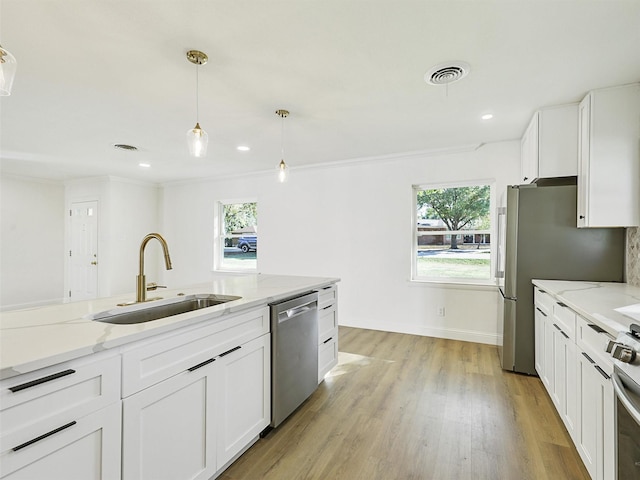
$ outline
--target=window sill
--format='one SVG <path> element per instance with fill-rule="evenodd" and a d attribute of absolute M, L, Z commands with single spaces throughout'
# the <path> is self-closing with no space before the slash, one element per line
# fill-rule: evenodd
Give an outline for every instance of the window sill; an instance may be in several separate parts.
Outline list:
<path fill-rule="evenodd" d="M 408 282 L 410 286 L 415 287 L 440 288 L 455 289 L 484 290 L 493 290 L 497 289 L 499 285 L 497 281 L 491 280 L 473 282 L 465 281 L 458 281 L 447 279 L 440 280 L 414 279 L 410 279 Z"/>

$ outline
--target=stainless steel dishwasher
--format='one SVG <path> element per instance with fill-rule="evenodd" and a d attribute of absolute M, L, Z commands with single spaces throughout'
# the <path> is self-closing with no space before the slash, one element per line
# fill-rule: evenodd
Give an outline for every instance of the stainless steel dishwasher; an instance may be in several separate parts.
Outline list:
<path fill-rule="evenodd" d="M 317 311 L 318 296 L 317 291 L 276 303 L 270 304 L 272 361 L 271 366 L 271 428 L 275 428 L 282 422 L 315 391 L 318 385 L 318 351 L 317 340 L 318 336 Z"/>

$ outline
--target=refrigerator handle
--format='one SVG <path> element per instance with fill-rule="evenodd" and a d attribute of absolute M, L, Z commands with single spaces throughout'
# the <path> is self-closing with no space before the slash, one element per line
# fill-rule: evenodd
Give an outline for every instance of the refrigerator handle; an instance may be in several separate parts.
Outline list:
<path fill-rule="evenodd" d="M 497 236 L 498 242 L 497 251 L 496 278 L 505 278 L 505 265 L 506 229 L 505 231 L 506 223 L 506 207 L 499 207 L 497 210 Z"/>

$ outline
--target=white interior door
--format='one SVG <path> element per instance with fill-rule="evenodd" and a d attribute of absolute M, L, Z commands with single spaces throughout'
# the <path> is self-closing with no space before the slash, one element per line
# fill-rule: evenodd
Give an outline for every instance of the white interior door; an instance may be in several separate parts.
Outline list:
<path fill-rule="evenodd" d="M 70 233 L 71 231 L 69 258 L 70 286 L 69 293 L 70 301 L 96 298 L 98 291 L 98 201 L 87 201 L 72 203 L 70 213 Z"/>

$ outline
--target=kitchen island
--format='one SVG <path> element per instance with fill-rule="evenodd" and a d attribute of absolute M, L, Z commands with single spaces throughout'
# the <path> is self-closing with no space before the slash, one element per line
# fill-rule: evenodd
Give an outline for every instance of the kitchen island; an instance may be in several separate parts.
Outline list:
<path fill-rule="evenodd" d="M 119 307 L 133 299 L 128 295 L 4 313 L 1 320 L 0 387 L 0 478 L 171 479 L 192 478 L 209 479 L 219 474 L 258 439 L 258 435 L 270 422 L 271 355 L 269 303 L 319 290 L 320 305 L 331 304 L 332 317 L 337 323 L 336 278 L 252 275 L 218 278 L 208 283 L 161 291 L 163 299 Z M 127 325 L 100 322 L 94 319 L 166 304 L 192 295 L 225 298 L 228 302 L 151 321 Z"/>

